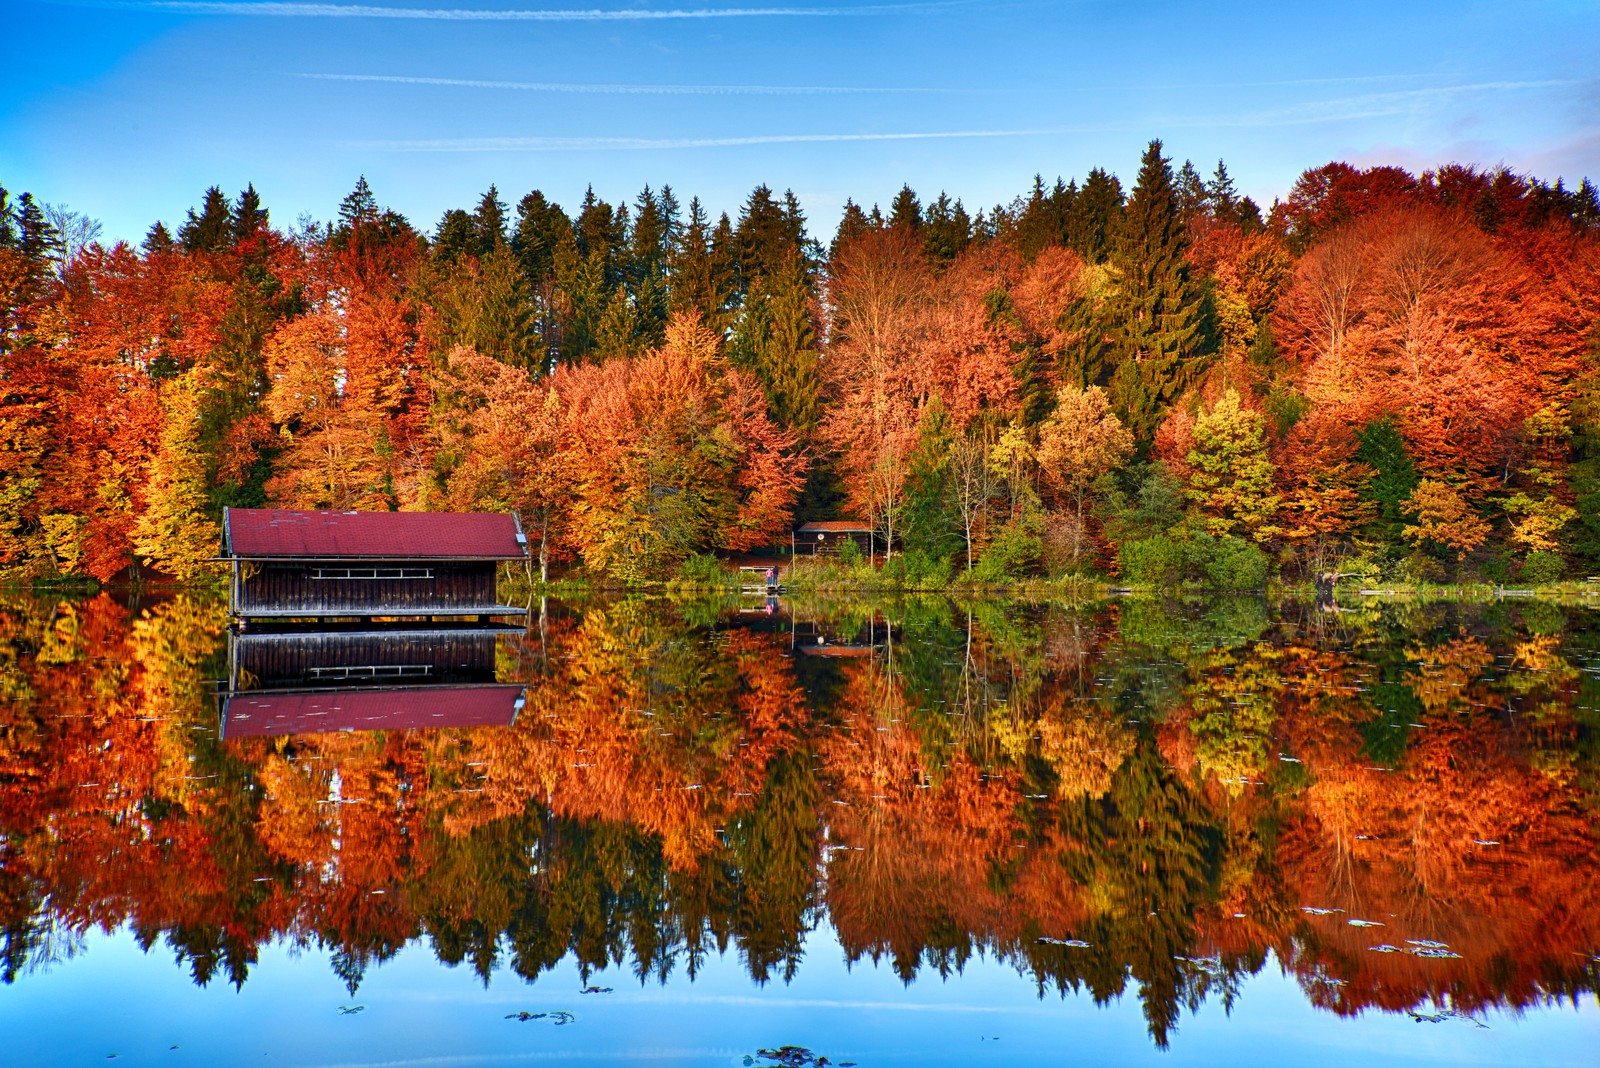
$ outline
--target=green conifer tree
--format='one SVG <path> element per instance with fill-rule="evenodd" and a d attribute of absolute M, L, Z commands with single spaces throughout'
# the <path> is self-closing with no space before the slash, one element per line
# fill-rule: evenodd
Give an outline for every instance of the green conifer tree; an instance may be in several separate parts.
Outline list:
<path fill-rule="evenodd" d="M 180 229 L 178 237 L 186 251 L 217 252 L 230 246 L 233 233 L 233 217 L 232 206 L 216 185 L 206 191 L 200 212 L 189 209 L 186 223 Z"/>
<path fill-rule="evenodd" d="M 1168 159 L 1161 156 L 1161 141 L 1152 141 L 1144 154 L 1138 181 L 1126 207 L 1122 229 L 1112 262 L 1119 275 L 1112 357 L 1115 364 L 1110 393 L 1121 417 L 1142 444 L 1148 445 L 1167 407 L 1198 378 L 1208 348 L 1204 302 L 1198 286 L 1191 282 L 1185 252 L 1189 244 Z"/>

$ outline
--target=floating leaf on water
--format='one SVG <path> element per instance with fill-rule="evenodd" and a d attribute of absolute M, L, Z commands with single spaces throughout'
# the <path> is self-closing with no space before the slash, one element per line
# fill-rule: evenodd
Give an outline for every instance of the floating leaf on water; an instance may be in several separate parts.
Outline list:
<path fill-rule="evenodd" d="M 1407 939 L 1406 941 L 1408 945 L 1429 949 L 1449 949 L 1448 944 L 1430 940 Z"/>
<path fill-rule="evenodd" d="M 1091 944 L 1082 940 L 1074 939 L 1061 939 L 1045 936 L 1036 939 L 1037 943 L 1063 946 L 1073 948 L 1089 948 Z"/>
<path fill-rule="evenodd" d="M 596 994 L 609 993 L 613 992 L 613 988 L 609 987 L 587 986 L 580 991 L 581 994 Z"/>
<path fill-rule="evenodd" d="M 1401 952 L 1400 948 L 1390 944 L 1385 943 L 1368 947 L 1370 951 L 1382 953 L 1392 953 Z"/>
<path fill-rule="evenodd" d="M 1301 911 L 1310 915 L 1319 916 L 1324 916 L 1345 911 L 1338 908 L 1325 908 L 1309 906 L 1301 906 Z"/>
<path fill-rule="evenodd" d="M 1473 840 L 1472 844 L 1479 846 L 1488 847 L 1497 846 L 1501 844 L 1498 840 Z"/>
<path fill-rule="evenodd" d="M 1360 919 L 1348 919 L 1347 924 L 1351 926 L 1365 928 L 1369 927 L 1384 926 L 1383 922 Z"/>
<path fill-rule="evenodd" d="M 354 1015 L 364 1010 L 365 1005 L 356 1005 L 354 1006 L 341 1006 L 337 1008 L 341 1015 Z"/>

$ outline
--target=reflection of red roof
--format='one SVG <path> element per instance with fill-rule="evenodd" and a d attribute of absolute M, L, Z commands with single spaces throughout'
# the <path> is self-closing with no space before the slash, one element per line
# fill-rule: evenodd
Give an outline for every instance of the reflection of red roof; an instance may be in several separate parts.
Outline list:
<path fill-rule="evenodd" d="M 226 738 L 258 737 L 306 733 L 452 727 L 507 726 L 514 721 L 525 688 L 514 685 L 487 685 L 471 687 L 421 687 L 408 689 L 336 690 L 315 692 L 245 693 L 230 695 L 224 703 L 222 735 Z"/>
<path fill-rule="evenodd" d="M 798 533 L 870 533 L 872 529 L 870 525 L 858 521 L 848 520 L 837 520 L 833 521 L 823 521 L 809 522 L 798 528 Z"/>
<path fill-rule="evenodd" d="M 224 554 L 244 558 L 433 558 L 524 559 L 527 555 L 526 544 L 518 541 L 519 527 L 511 514 L 475 513 L 339 512 L 229 508 L 225 512 Z"/>

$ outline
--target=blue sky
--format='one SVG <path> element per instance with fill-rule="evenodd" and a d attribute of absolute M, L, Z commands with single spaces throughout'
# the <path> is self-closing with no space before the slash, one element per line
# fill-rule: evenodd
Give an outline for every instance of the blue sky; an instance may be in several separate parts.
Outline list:
<path fill-rule="evenodd" d="M 613 203 L 662 184 L 732 214 L 758 182 L 799 194 L 814 234 L 830 236 L 845 198 L 886 204 L 904 181 L 929 200 L 943 188 L 973 209 L 1012 199 L 1036 174 L 1079 178 L 1098 164 L 1130 181 L 1150 137 L 1209 173 L 1222 157 L 1240 188 L 1266 206 L 1305 169 L 1334 159 L 1422 168 L 1454 160 L 1577 180 L 1600 174 L 1600 2 L 1577 0 L 1479 3 L 1345 2 L 1335 5 L 1066 2 L 1042 0 L 862 4 L 815 0 L 431 0 L 236 2 L 232 0 L 7 0 L 0 37 L 0 183 L 102 219 L 106 238 L 139 238 L 156 218 L 175 223 L 212 183 L 231 195 L 253 181 L 279 225 L 329 216 L 363 173 L 381 200 L 430 232 L 444 209 L 471 206 L 491 182 L 510 205 L 534 187 L 572 210 L 588 184 Z"/>

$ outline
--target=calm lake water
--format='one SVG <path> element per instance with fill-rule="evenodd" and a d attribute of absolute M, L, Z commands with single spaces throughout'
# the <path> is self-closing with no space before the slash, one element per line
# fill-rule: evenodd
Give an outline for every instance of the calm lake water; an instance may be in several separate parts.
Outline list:
<path fill-rule="evenodd" d="M 715 604 L 636 599 L 546 605 L 527 633 L 228 633 L 224 605 L 182 596 L 129 605 L 8 594 L 0 595 L 0 1054 L 6 1065 L 500 1065 L 557 1061 L 674 1065 L 1251 1064 L 1592 1064 L 1600 1030 L 1600 614 L 1533 603 L 1477 607 L 1128 601 L 1079 612 L 1010 603 Z"/>

